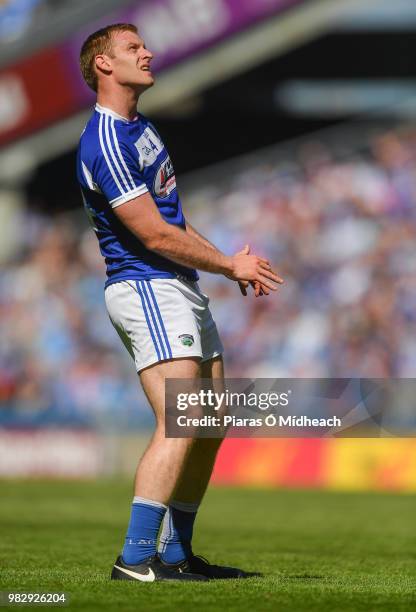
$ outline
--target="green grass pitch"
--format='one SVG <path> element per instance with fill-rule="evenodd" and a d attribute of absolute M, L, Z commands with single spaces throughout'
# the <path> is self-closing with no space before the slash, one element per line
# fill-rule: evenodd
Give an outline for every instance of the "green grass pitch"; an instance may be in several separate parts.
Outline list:
<path fill-rule="evenodd" d="M 256 612 L 266 610 L 303 611 L 384 610 L 389 612 L 416 609 L 416 497 L 411 495 L 238 489 L 210 489 L 196 523 L 194 550 L 217 563 L 226 563 L 264 572 L 264 577 L 240 581 L 220 581 L 201 584 L 110 582 L 109 574 L 124 537 L 132 494 L 130 484 L 122 481 L 74 482 L 50 481 L 1 481 L 0 489 L 0 589 L 36 592 L 66 591 L 70 596 L 69 609 L 135 611 L 183 610 Z"/>

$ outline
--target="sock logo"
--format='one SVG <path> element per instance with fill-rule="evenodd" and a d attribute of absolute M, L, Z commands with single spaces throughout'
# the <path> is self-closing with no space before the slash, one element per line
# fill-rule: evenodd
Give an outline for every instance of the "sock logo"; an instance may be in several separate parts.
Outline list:
<path fill-rule="evenodd" d="M 194 337 L 190 334 L 182 334 L 177 337 L 181 340 L 182 345 L 187 346 L 192 346 L 194 343 Z"/>
<path fill-rule="evenodd" d="M 130 538 L 127 543 L 130 545 L 138 546 L 140 545 L 155 546 L 156 544 L 156 540 L 154 539 L 144 539 L 142 538 L 138 540 Z"/>

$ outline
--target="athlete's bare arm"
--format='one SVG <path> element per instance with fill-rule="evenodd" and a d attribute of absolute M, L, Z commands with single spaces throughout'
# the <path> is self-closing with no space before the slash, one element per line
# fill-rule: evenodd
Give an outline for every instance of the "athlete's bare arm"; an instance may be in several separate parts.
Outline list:
<path fill-rule="evenodd" d="M 284 281 L 272 270 L 268 261 L 255 255 L 239 254 L 230 257 L 225 255 L 216 249 L 205 245 L 199 240 L 187 232 L 166 222 L 162 217 L 151 195 L 147 193 L 113 209 L 115 214 L 126 227 L 143 243 L 146 248 L 159 254 L 181 265 L 227 276 L 233 280 L 257 281 L 265 285 L 272 290 L 277 290 L 276 283 L 280 284 Z"/>
<path fill-rule="evenodd" d="M 186 229 L 187 233 L 191 235 L 207 247 L 215 250 L 219 250 L 216 246 L 211 243 L 208 239 L 203 236 L 186 220 Z M 252 283 L 256 296 L 260 295 L 264 293 L 269 293 L 269 290 L 264 284 L 261 289 L 260 283 L 256 282 L 256 287 L 254 281 L 250 281 Z M 238 282 L 241 293 L 245 296 L 247 295 L 247 288 L 249 284 L 249 281 L 238 280 Z"/>

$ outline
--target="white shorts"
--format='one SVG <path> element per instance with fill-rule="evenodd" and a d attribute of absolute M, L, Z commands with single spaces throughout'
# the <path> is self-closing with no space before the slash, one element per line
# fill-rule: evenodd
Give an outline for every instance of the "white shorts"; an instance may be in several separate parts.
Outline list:
<path fill-rule="evenodd" d="M 174 358 L 187 357 L 200 357 L 203 362 L 223 353 L 223 347 L 214 321 L 208 307 L 209 299 L 200 289 L 196 282 L 176 278 L 172 279 L 132 280 L 113 283 L 105 289 L 105 300 L 110 319 L 123 342 L 135 362 L 137 372 L 157 362 Z"/>

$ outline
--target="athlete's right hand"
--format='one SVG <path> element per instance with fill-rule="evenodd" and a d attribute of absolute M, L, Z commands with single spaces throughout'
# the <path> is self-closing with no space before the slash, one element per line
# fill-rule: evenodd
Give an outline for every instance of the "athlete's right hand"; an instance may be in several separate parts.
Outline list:
<path fill-rule="evenodd" d="M 276 284 L 283 284 L 283 279 L 278 276 L 272 269 L 268 260 L 256 255 L 238 253 L 231 257 L 231 273 L 227 276 L 233 280 L 240 281 L 247 281 L 258 282 L 276 292 L 277 288 Z"/>

